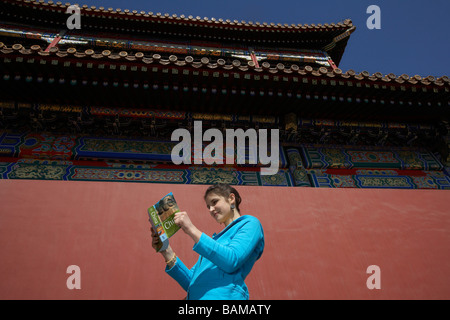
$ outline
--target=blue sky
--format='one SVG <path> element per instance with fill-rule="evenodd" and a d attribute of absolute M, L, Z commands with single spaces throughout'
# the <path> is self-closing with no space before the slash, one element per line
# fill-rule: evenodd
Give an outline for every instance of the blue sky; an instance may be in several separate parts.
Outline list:
<path fill-rule="evenodd" d="M 357 29 L 351 36 L 339 67 L 344 71 L 352 69 L 358 72 L 366 70 L 371 73 L 380 72 L 384 74 L 388 73 L 426 76 L 431 75 L 438 77 L 445 75 L 450 76 L 450 0 L 339 0 L 270 0 L 227 0 L 223 1 L 211 0 L 164 0 L 160 1 L 138 0 L 117 1 L 97 0 L 79 0 L 78 4 L 117 9 L 117 8 L 141 11 L 148 11 L 189 16 L 195 16 L 245 21 L 289 24 L 334 23 L 350 18 Z M 381 29 L 368 30 L 366 22 L 370 15 L 365 12 L 370 5 L 378 5 L 381 10 Z"/>

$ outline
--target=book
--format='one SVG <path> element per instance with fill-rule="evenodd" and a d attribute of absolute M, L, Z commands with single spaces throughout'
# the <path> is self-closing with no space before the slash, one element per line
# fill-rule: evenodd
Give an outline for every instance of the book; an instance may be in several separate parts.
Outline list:
<path fill-rule="evenodd" d="M 156 232 L 160 238 L 160 242 L 155 250 L 158 252 L 166 250 L 169 244 L 169 238 L 175 234 L 175 233 L 181 228 L 174 223 L 174 214 L 180 211 L 172 192 L 170 192 L 154 205 L 148 208 L 149 221 L 151 222 L 153 228 Z"/>

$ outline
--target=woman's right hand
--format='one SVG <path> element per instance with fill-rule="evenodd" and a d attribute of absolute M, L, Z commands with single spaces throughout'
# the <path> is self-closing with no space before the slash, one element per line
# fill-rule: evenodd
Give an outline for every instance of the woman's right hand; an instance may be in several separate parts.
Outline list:
<path fill-rule="evenodd" d="M 161 242 L 159 237 L 158 236 L 156 232 L 153 228 L 152 226 L 151 228 L 152 244 L 152 246 L 155 250 L 156 252 L 158 247 Z"/>
<path fill-rule="evenodd" d="M 151 227 L 152 245 L 156 252 L 158 247 L 161 242 L 155 230 Z M 168 261 L 172 258 L 174 253 L 172 249 L 169 244 L 167 249 L 159 252 L 164 256 L 164 257 L 166 261 Z"/>

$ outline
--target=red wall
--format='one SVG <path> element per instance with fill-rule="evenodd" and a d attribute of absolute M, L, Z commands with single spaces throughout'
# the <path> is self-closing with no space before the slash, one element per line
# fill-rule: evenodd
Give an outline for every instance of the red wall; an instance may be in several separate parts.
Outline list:
<path fill-rule="evenodd" d="M 266 248 L 262 258 L 257 263 L 247 279 L 252 299 L 450 299 L 450 191 L 412 190 L 385 190 L 291 188 L 279 187 L 238 187 L 243 199 L 241 211 L 259 217 L 265 231 Z M 165 274 L 163 258 L 152 251 L 146 208 L 172 190 L 181 209 L 187 211 L 199 229 L 211 235 L 222 228 L 210 218 L 203 201 L 203 193 L 207 186 L 128 183 L 9 180 L 0 180 L 0 299 L 181 299 L 186 295 L 173 280 Z M 173 248 L 189 267 L 196 261 L 196 255 L 192 250 L 193 241 L 180 231 L 171 240 Z M 81 270 L 81 289 L 69 290 L 66 285 L 68 265 L 78 265 Z M 381 289 L 369 290 L 365 283 L 370 275 L 365 272 L 369 265 L 378 265 L 381 270 Z"/>

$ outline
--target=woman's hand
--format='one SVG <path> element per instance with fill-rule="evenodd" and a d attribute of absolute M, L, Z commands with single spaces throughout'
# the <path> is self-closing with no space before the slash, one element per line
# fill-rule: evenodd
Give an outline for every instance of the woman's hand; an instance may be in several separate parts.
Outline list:
<path fill-rule="evenodd" d="M 187 213 L 188 212 L 182 211 L 184 212 L 179 212 L 175 213 L 174 217 L 174 221 L 176 225 L 180 227 L 185 233 L 188 233 L 189 230 L 194 227 L 194 226 L 189 217 Z"/>
<path fill-rule="evenodd" d="M 151 228 L 152 244 L 153 250 L 154 248 L 156 252 L 161 242 L 159 237 L 158 236 L 155 230 L 154 230 L 152 226 Z"/>
<path fill-rule="evenodd" d="M 176 225 L 180 227 L 183 231 L 193 239 L 196 244 L 199 240 L 202 233 L 202 232 L 197 229 L 193 224 L 190 219 L 187 213 L 188 212 L 182 211 L 184 212 L 179 212 L 175 213 L 174 217 L 174 221 Z"/>
<path fill-rule="evenodd" d="M 152 246 L 155 250 L 156 251 L 159 246 L 159 245 L 161 242 L 156 232 L 153 228 L 151 228 L 152 244 Z M 172 249 L 169 244 L 167 249 L 159 252 L 163 255 L 163 256 L 166 261 L 168 261 L 173 257 L 174 253 Z"/>

